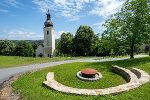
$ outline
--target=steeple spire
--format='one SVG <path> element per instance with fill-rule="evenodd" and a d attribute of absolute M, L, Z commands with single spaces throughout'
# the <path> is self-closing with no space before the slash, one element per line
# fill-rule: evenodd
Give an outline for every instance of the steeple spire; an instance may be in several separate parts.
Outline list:
<path fill-rule="evenodd" d="M 52 26 L 53 28 L 53 24 L 51 20 L 51 16 L 49 12 L 49 8 L 46 14 L 47 16 L 47 18 L 44 24 L 45 24 L 45 27 L 49 27 Z"/>
<path fill-rule="evenodd" d="M 49 8 L 48 11 L 46 15 L 47 15 L 47 20 L 50 20 L 51 18 L 51 16 L 49 12 Z"/>

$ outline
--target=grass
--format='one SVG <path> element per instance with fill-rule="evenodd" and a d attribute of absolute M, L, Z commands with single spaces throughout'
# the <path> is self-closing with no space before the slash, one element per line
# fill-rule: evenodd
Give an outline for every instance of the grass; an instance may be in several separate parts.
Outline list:
<path fill-rule="evenodd" d="M 104 59 L 115 58 L 119 58 L 126 57 L 130 57 L 130 55 L 122 55 L 124 56 L 120 55 L 122 56 L 107 56 L 94 59 L 97 60 Z M 139 55 L 148 55 L 148 53 L 139 53 Z M 134 54 L 134 56 L 136 55 L 138 54 Z"/>
<path fill-rule="evenodd" d="M 94 59 L 95 60 L 105 59 L 114 58 L 118 58 L 125 57 L 129 57 L 129 55 L 125 55 L 123 56 L 110 56 L 102 57 Z"/>
<path fill-rule="evenodd" d="M 91 58 L 89 57 L 56 57 L 52 58 L 44 57 L 40 58 L 39 56 L 38 58 L 32 57 L 26 57 L 12 56 L 0 56 L 0 68 L 5 68 L 17 66 L 27 65 L 41 63 L 51 62 L 58 61 L 67 60 L 82 59 Z"/>
<path fill-rule="evenodd" d="M 113 86 L 117 86 L 117 85 L 126 83 L 126 81 L 120 76 L 111 72 L 111 66 L 113 65 L 117 65 L 128 69 L 133 68 L 138 68 L 145 71 L 149 74 L 150 74 L 150 57 L 146 57 L 144 58 L 140 58 L 123 60 L 117 61 L 101 62 L 75 63 L 65 64 L 41 70 L 34 73 L 28 73 L 22 76 L 16 81 L 12 84 L 15 87 L 14 90 L 16 93 L 20 93 L 21 97 L 25 100 L 74 100 L 150 100 L 150 82 L 147 83 L 140 87 L 130 91 L 121 93 L 116 95 L 92 96 L 77 95 L 73 94 L 62 93 L 49 88 L 48 88 L 41 83 L 46 80 L 45 78 L 47 73 L 50 72 L 55 72 L 55 80 L 67 86 L 70 86 L 76 88 L 98 89 L 103 88 L 107 88 Z M 76 73 L 83 68 L 87 68 L 85 67 L 97 69 L 98 71 L 102 73 L 103 77 L 101 80 L 96 81 L 92 82 L 88 82 L 82 81 L 77 78 L 76 77 Z"/>

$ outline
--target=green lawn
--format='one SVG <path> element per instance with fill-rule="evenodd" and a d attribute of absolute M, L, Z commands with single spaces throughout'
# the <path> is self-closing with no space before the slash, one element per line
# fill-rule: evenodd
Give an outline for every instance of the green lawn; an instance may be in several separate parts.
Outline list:
<path fill-rule="evenodd" d="M 106 56 L 99 58 L 93 59 L 96 60 L 104 59 L 115 58 L 119 58 L 126 57 L 130 57 L 130 55 L 124 55 L 122 56 Z M 148 53 L 140 53 L 137 55 L 148 55 Z M 134 54 L 134 56 L 136 55 L 138 54 Z"/>
<path fill-rule="evenodd" d="M 25 65 L 34 64 L 41 63 L 52 62 L 56 61 L 69 60 L 78 59 L 82 59 L 91 58 L 89 57 L 57 57 L 51 58 L 45 57 L 39 58 L 41 57 L 35 58 L 37 57 L 25 57 L 11 56 L 0 56 L 0 68 L 4 68 L 18 66 Z"/>
<path fill-rule="evenodd" d="M 141 58 L 122 60 L 118 61 L 102 62 L 95 62 L 75 63 L 65 64 L 41 70 L 34 73 L 28 73 L 22 76 L 16 81 L 12 84 L 15 88 L 14 89 L 15 92 L 20 93 L 21 97 L 26 100 L 150 100 L 150 82 L 147 83 L 140 87 L 130 91 L 121 93 L 116 95 L 92 96 L 77 95 L 73 94 L 62 93 L 52 89 L 48 88 L 41 83 L 46 80 L 45 78 L 47 73 L 50 72 L 55 72 L 55 80 L 67 86 L 70 86 L 76 88 L 98 89 L 102 88 L 106 88 L 126 83 L 126 81 L 120 76 L 116 74 L 111 72 L 111 66 L 113 65 L 117 65 L 128 69 L 133 68 L 138 68 L 145 71 L 149 74 L 150 74 L 150 57 L 144 57 L 146 58 Z M 83 81 L 79 80 L 76 76 L 77 75 L 75 74 L 83 68 L 92 68 L 96 69 L 103 74 L 103 78 L 97 81 L 91 82 Z"/>
<path fill-rule="evenodd" d="M 107 56 L 94 59 L 95 60 L 105 59 L 114 58 L 118 58 L 125 57 L 129 57 L 129 55 L 126 55 L 122 56 Z"/>

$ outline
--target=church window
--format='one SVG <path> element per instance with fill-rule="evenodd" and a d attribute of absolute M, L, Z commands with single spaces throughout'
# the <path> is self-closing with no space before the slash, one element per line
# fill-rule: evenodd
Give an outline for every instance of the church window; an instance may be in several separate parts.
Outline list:
<path fill-rule="evenodd" d="M 47 36 L 49 33 L 49 31 L 47 31 Z"/>

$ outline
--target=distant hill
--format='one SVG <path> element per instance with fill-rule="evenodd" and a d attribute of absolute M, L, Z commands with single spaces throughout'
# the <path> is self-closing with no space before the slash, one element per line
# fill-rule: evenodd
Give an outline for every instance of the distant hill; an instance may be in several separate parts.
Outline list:
<path fill-rule="evenodd" d="M 43 43 L 45 41 L 43 40 L 23 40 L 26 41 L 31 44 L 35 43 L 35 42 L 39 44 Z M 22 40 L 9 40 L 16 44 L 20 41 Z M 58 42 L 61 40 L 59 39 L 54 40 L 57 42 Z M 0 39 L 0 41 L 1 41 L 1 40 Z"/>
<path fill-rule="evenodd" d="M 45 41 L 43 40 L 23 40 L 31 44 L 35 43 L 35 42 L 39 44 L 43 43 Z M 9 40 L 16 44 L 21 40 Z"/>

